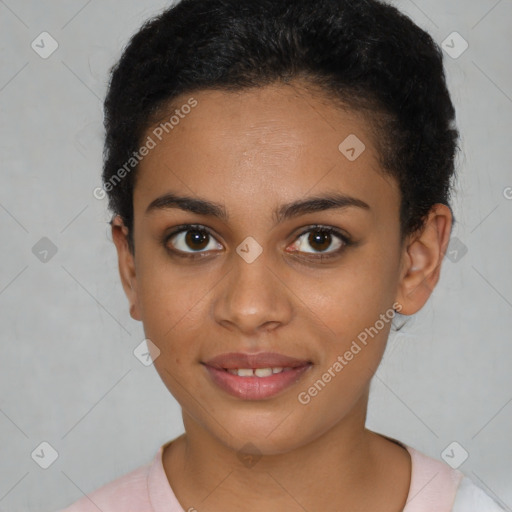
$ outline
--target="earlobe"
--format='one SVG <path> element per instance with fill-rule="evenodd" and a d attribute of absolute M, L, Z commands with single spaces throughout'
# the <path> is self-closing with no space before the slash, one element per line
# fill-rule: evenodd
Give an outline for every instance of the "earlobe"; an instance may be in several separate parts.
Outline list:
<path fill-rule="evenodd" d="M 136 269 L 135 265 L 134 256 L 130 249 L 128 239 L 128 229 L 124 224 L 122 218 L 118 215 L 112 219 L 112 238 L 117 250 L 119 273 L 122 285 L 130 305 L 130 314 L 133 319 L 141 321 L 141 317 L 138 304 Z"/>
<path fill-rule="evenodd" d="M 442 263 L 450 238 L 452 222 L 452 216 L 450 208 L 443 204 L 437 203 L 432 208 L 421 232 L 411 237 L 405 245 L 403 257 L 403 266 L 398 287 L 397 300 L 402 306 L 401 314 L 412 315 L 421 309 L 432 293 L 439 279 Z"/>

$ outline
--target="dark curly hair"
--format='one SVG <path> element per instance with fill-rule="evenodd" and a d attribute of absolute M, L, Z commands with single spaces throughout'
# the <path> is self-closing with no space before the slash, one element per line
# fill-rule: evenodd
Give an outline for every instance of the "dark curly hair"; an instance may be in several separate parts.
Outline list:
<path fill-rule="evenodd" d="M 432 206 L 438 202 L 449 206 L 458 135 L 455 123 L 455 111 L 447 89 L 441 50 L 429 35 L 393 6 L 374 0 L 181 0 L 144 24 L 128 43 L 119 61 L 112 67 L 108 92 L 104 104 L 106 137 L 104 150 L 103 187 L 108 194 L 110 211 L 121 216 L 128 229 L 130 247 L 133 252 L 133 195 L 137 166 L 119 178 L 119 172 L 140 145 L 145 133 L 160 116 L 169 111 L 177 95 L 210 89 L 233 91 L 298 80 L 319 91 L 333 104 L 365 113 L 373 130 L 382 170 L 397 180 L 401 191 L 400 222 L 401 239 L 421 229 Z"/>

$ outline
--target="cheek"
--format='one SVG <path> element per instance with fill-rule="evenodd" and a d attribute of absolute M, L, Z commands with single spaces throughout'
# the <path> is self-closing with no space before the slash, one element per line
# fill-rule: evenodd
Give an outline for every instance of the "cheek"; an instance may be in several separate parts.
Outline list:
<path fill-rule="evenodd" d="M 385 251 L 378 249 L 375 243 L 373 247 L 368 244 L 347 257 L 338 267 L 310 279 L 303 279 L 297 280 L 294 286 L 299 297 L 304 297 L 304 301 L 308 306 L 332 332 L 330 333 L 345 339 L 355 336 L 363 329 L 372 325 L 389 309 L 394 301 L 397 283 L 397 277 L 393 258 L 397 257 L 389 249 Z"/>
<path fill-rule="evenodd" d="M 287 284 L 282 290 L 281 300 L 292 301 L 300 323 L 317 324 L 319 336 L 331 338 L 336 349 L 345 351 L 352 341 L 361 333 L 375 324 L 381 314 L 385 313 L 394 301 L 395 281 L 393 258 L 397 257 L 389 247 L 382 249 L 381 240 L 369 242 L 349 252 L 335 267 L 304 270 L 285 268 L 281 268 L 281 279 Z M 139 303 L 146 336 L 164 351 L 173 353 L 175 357 L 189 358 L 201 348 L 193 346 L 201 338 L 198 334 L 212 329 L 211 307 L 213 301 L 219 298 L 215 294 L 220 288 L 224 271 L 209 265 L 189 265 L 168 261 L 167 257 L 141 247 L 137 283 Z M 386 338 L 387 323 L 377 339 Z"/>
<path fill-rule="evenodd" d="M 193 272 L 182 266 L 159 260 L 146 258 L 141 254 L 140 266 L 137 279 L 138 300 L 145 332 L 147 337 L 153 340 L 156 345 L 167 351 L 172 349 L 176 355 L 190 347 L 194 340 L 190 333 L 196 329 L 200 329 L 205 319 L 204 309 L 213 286 L 214 281 L 211 276 L 207 279 L 198 272 Z"/>
<path fill-rule="evenodd" d="M 195 365 L 201 342 L 200 333 L 204 331 L 205 312 L 204 314 L 205 300 L 200 299 L 208 297 L 208 287 L 203 280 L 183 275 L 169 265 L 161 268 L 154 266 L 144 274 L 140 282 L 139 293 L 142 320 L 145 334 L 160 350 L 159 356 L 154 361 L 155 368 L 171 394 L 181 403 L 186 403 L 191 398 L 181 384 L 197 377 L 197 369 Z"/>

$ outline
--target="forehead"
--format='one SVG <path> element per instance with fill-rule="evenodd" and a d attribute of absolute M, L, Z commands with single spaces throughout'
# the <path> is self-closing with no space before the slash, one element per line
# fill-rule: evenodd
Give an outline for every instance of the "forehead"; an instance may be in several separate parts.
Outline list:
<path fill-rule="evenodd" d="M 174 98 L 173 107 L 146 131 L 144 141 L 148 136 L 154 143 L 154 147 L 139 165 L 134 197 L 134 210 L 142 210 L 157 196 L 169 191 L 210 198 L 218 202 L 243 210 L 253 207 L 265 208 L 271 203 L 275 205 L 302 197 L 309 192 L 338 191 L 375 203 L 375 207 L 389 207 L 398 202 L 398 191 L 395 181 L 381 172 L 370 119 L 352 110 L 341 110 L 324 95 L 314 94 L 298 86 L 274 85 L 234 92 L 218 90 L 205 90 Z M 195 103 L 193 108 L 184 107 Z"/>

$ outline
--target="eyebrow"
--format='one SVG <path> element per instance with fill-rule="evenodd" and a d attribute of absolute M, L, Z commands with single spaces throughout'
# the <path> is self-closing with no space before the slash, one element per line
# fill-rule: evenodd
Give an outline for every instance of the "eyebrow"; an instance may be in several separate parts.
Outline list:
<path fill-rule="evenodd" d="M 355 207 L 370 211 L 370 206 L 365 202 L 360 199 L 339 193 L 329 193 L 321 196 L 314 196 L 285 204 L 273 211 L 273 218 L 276 224 L 305 214 L 335 209 L 344 209 L 350 207 Z M 181 196 L 171 193 L 167 193 L 151 201 L 145 212 L 145 216 L 155 211 L 159 211 L 171 209 L 179 209 L 201 215 L 216 217 L 226 222 L 229 222 L 229 215 L 223 205 L 218 203 L 199 198 L 185 196 Z"/>

